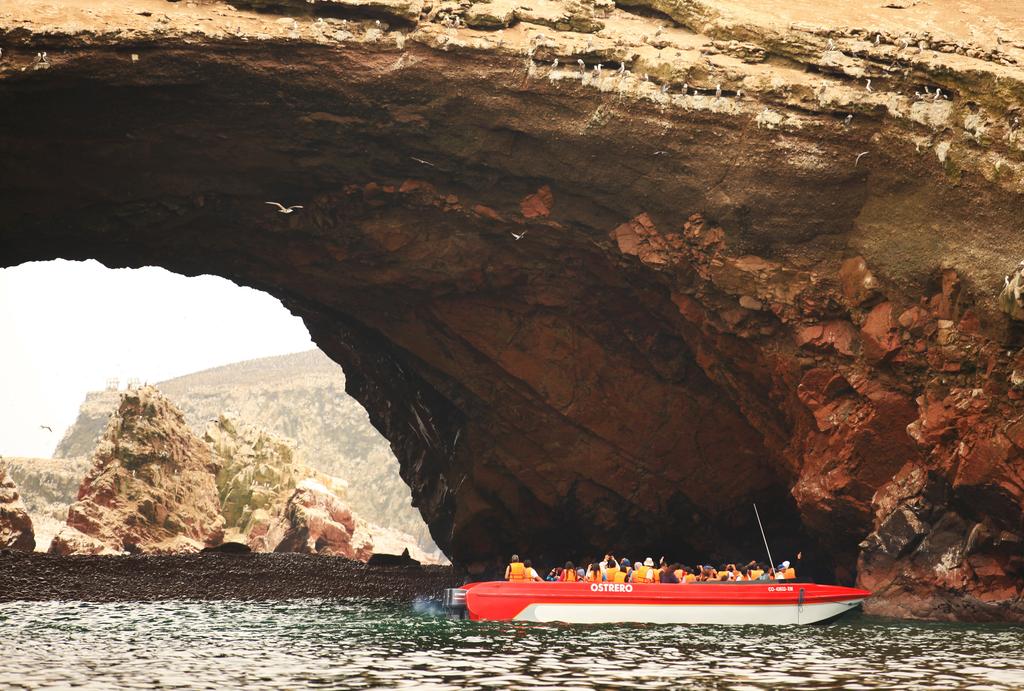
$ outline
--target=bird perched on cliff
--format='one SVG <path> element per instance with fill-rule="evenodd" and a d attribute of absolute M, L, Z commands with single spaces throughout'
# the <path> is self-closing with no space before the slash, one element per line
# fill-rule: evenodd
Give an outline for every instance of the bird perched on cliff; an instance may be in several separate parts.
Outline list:
<path fill-rule="evenodd" d="M 599 76 L 603 66 L 601 63 L 597 63 L 594 67 L 594 70 L 595 76 Z"/>
<path fill-rule="evenodd" d="M 933 100 L 934 101 L 935 101 L 939 100 L 942 96 L 941 92 L 941 88 L 937 87 L 936 90 Z"/>
<path fill-rule="evenodd" d="M 670 86 L 668 83 L 664 83 L 661 87 L 661 93 L 663 94 L 667 94 L 669 90 Z"/>
<path fill-rule="evenodd" d="M 581 59 L 576 60 L 582 75 L 585 71 L 585 62 Z"/>
<path fill-rule="evenodd" d="M 294 205 L 286 207 L 279 203 L 275 202 L 268 201 L 264 204 L 272 205 L 278 207 L 278 212 L 284 214 L 289 214 L 293 213 L 297 209 L 301 209 L 305 207 L 298 205 Z"/>
<path fill-rule="evenodd" d="M 552 63 L 551 68 L 553 70 L 558 68 L 559 64 L 559 59 L 555 58 Z"/>
<path fill-rule="evenodd" d="M 874 45 L 877 46 L 880 44 L 880 34 L 876 34 L 874 42 Z"/>
<path fill-rule="evenodd" d="M 857 155 L 855 163 L 855 168 L 859 164 L 859 160 L 870 152 L 866 151 Z"/>
<path fill-rule="evenodd" d="M 848 114 L 845 119 L 845 126 L 849 126 L 852 122 L 853 118 L 853 114 Z"/>
<path fill-rule="evenodd" d="M 511 234 L 515 239 L 516 241 L 520 240 L 526 235 L 528 231 L 524 231 L 520 233 L 511 232 Z"/>
<path fill-rule="evenodd" d="M 624 62 L 620 62 L 620 65 L 618 71 L 618 73 L 621 77 L 625 72 L 625 66 Z"/>
<path fill-rule="evenodd" d="M 831 51 L 835 50 L 835 45 L 833 39 L 829 38 L 827 44 L 826 49 L 827 51 Z"/>
<path fill-rule="evenodd" d="M 737 100 L 741 100 L 743 95 L 743 91 L 739 88 L 736 92 L 735 96 Z"/>
<path fill-rule="evenodd" d="M 715 95 L 716 99 L 721 97 L 722 93 L 722 91 L 721 84 L 717 84 L 716 87 Z"/>
<path fill-rule="evenodd" d="M 871 80 L 869 77 L 866 82 L 866 89 L 869 93 L 874 91 L 871 87 Z"/>

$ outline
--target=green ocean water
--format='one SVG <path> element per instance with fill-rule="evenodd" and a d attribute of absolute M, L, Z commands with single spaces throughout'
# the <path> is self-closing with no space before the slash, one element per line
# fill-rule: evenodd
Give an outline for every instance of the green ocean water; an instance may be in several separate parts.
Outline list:
<path fill-rule="evenodd" d="M 373 601 L 297 600 L 273 602 L 198 602 L 180 601 L 133 603 L 21 602 L 0 604 L 0 689 L 83 688 L 433 688 L 529 689 L 538 688 L 908 689 L 1024 689 L 1024 627 L 894 622 L 853 614 L 829 624 L 791 628 L 755 627 L 519 624 L 509 622 L 479 623 L 441 618 L 431 606 L 411 607 Z"/>

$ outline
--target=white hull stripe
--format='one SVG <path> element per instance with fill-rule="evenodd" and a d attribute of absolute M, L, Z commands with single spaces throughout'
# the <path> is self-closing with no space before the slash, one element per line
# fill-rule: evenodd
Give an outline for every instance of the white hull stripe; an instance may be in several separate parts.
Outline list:
<path fill-rule="evenodd" d="M 523 609 L 514 619 L 521 621 L 583 623 L 617 623 L 622 622 L 668 624 L 754 624 L 777 625 L 808 624 L 831 618 L 856 607 L 862 599 L 844 601 L 798 605 L 794 604 L 776 605 L 698 605 L 588 604 L 532 604 Z"/>

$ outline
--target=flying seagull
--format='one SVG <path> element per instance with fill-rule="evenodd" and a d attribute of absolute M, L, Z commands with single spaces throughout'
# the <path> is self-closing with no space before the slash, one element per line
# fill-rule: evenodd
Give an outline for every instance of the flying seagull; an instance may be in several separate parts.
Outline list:
<path fill-rule="evenodd" d="M 53 432 L 52 428 L 46 425 L 40 425 L 40 429 L 44 429 L 52 433 Z"/>
<path fill-rule="evenodd" d="M 515 239 L 517 241 L 521 239 L 526 235 L 527 231 L 524 230 L 522 233 L 519 233 L 511 232 L 511 234 Z"/>
<path fill-rule="evenodd" d="M 293 210 L 305 208 L 300 205 L 296 205 L 285 207 L 281 203 L 268 201 L 264 204 L 273 205 L 278 207 L 278 212 L 284 214 L 290 214 L 295 211 Z"/>
<path fill-rule="evenodd" d="M 870 152 L 866 151 L 857 155 L 855 163 L 855 167 L 859 164 L 859 160 L 865 155 L 866 155 Z"/>

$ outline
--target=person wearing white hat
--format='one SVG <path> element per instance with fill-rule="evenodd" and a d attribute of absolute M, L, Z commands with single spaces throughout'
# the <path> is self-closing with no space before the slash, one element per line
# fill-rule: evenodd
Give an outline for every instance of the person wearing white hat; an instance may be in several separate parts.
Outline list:
<path fill-rule="evenodd" d="M 633 575 L 633 583 L 655 583 L 659 581 L 659 575 L 656 569 L 654 569 L 654 563 L 652 558 L 648 557 L 644 561 L 642 565 L 638 565 L 634 570 Z"/>

